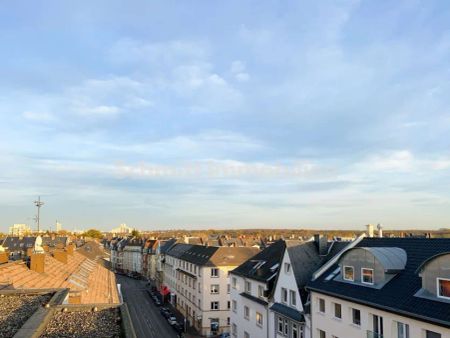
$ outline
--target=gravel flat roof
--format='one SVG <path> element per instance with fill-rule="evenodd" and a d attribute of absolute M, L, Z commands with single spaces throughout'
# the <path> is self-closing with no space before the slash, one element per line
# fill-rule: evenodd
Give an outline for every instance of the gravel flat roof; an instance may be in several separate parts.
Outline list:
<path fill-rule="evenodd" d="M 33 314 L 39 307 L 47 303 L 50 299 L 52 295 L 51 294 L 37 295 L 0 295 L 0 337 L 5 338 L 13 337 L 14 335 Z"/>
<path fill-rule="evenodd" d="M 42 338 L 62 338 L 66 337 L 77 338 L 99 337 L 104 338 L 117 338 L 121 337 L 120 315 L 117 308 L 98 310 L 97 312 L 88 311 L 84 312 L 80 311 L 68 312 L 56 312 L 50 321 L 41 337 Z"/>

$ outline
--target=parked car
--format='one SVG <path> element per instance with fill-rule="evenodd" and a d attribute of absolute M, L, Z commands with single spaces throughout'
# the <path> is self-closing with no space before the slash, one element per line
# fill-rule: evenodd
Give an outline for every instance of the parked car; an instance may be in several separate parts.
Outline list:
<path fill-rule="evenodd" d="M 231 333 L 225 332 L 223 333 L 218 337 L 223 338 L 230 338 L 231 337 L 230 334 Z"/>
<path fill-rule="evenodd" d="M 173 329 L 179 334 L 183 333 L 184 331 L 184 327 L 181 323 L 177 323 L 173 325 L 172 324 Z"/>
<path fill-rule="evenodd" d="M 178 324 L 177 319 L 176 317 L 172 315 L 172 317 L 171 315 L 168 319 L 168 323 L 171 325 L 173 325 Z"/>
<path fill-rule="evenodd" d="M 160 313 L 167 319 L 172 316 L 174 315 L 170 312 L 170 310 L 164 307 L 161 307 L 160 309 Z"/>

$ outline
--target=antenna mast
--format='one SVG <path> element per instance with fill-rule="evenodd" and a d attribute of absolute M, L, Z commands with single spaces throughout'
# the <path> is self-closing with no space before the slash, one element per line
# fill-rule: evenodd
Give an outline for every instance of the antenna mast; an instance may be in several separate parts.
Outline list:
<path fill-rule="evenodd" d="M 39 234 L 40 228 L 40 209 L 44 204 L 44 202 L 41 202 L 40 197 L 41 196 L 39 196 L 37 201 L 34 201 L 34 203 L 37 208 L 37 214 L 36 218 L 37 226 L 37 231 Z"/>

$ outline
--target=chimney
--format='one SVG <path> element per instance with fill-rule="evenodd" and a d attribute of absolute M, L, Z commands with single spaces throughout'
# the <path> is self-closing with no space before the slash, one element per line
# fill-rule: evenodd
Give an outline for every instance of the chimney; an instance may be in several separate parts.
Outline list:
<path fill-rule="evenodd" d="M 73 255 L 74 249 L 73 243 L 72 243 L 68 244 L 68 245 L 66 249 L 68 255 Z"/>
<path fill-rule="evenodd" d="M 374 226 L 372 224 L 368 224 L 367 226 L 366 224 L 367 232 L 368 237 L 374 237 Z"/>
<path fill-rule="evenodd" d="M 36 253 L 32 253 L 31 255 L 30 266 L 30 270 L 32 270 L 39 273 L 43 273 L 44 272 L 45 260 L 45 254 Z"/>
<path fill-rule="evenodd" d="M 56 246 L 57 249 L 63 249 L 64 247 L 65 246 L 61 243 L 57 243 Z"/>
<path fill-rule="evenodd" d="M 48 245 L 44 245 L 43 248 L 44 252 L 49 252 L 49 246 Z"/>
<path fill-rule="evenodd" d="M 381 238 L 383 237 L 383 234 L 382 225 L 380 224 L 377 225 L 378 233 L 378 237 Z"/>
<path fill-rule="evenodd" d="M 53 253 L 53 257 L 57 260 L 64 264 L 67 264 L 67 252 L 63 250 L 55 250 Z"/>
<path fill-rule="evenodd" d="M 0 264 L 7 263 L 8 261 L 8 253 L 3 251 L 4 252 L 0 252 Z"/>
<path fill-rule="evenodd" d="M 328 252 L 328 243 L 327 236 L 325 235 L 315 234 L 314 237 L 314 241 L 318 247 L 319 255 L 326 255 Z"/>

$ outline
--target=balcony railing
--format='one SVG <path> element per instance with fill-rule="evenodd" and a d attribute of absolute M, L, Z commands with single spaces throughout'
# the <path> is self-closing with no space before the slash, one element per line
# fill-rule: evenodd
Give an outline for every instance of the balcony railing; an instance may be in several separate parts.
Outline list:
<path fill-rule="evenodd" d="M 383 338 L 383 335 L 382 334 L 367 330 L 367 338 Z"/>

